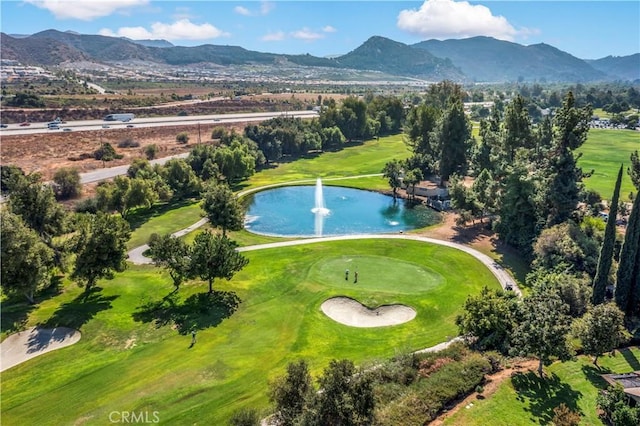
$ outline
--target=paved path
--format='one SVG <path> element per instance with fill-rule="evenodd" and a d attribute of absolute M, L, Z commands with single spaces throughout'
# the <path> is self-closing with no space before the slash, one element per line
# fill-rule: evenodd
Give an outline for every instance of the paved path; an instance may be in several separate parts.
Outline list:
<path fill-rule="evenodd" d="M 39 328 L 35 327 L 28 330 L 13 334 L 6 338 L 0 345 L 0 371 L 4 371 L 12 367 L 42 354 L 71 345 L 79 341 L 81 337 L 81 333 L 74 329 L 63 327 L 59 327 L 52 329 Z"/>
<path fill-rule="evenodd" d="M 487 267 L 499 281 L 503 289 L 511 289 L 519 296 L 523 295 L 517 284 L 505 270 L 490 257 L 466 245 L 448 241 L 408 234 L 357 234 L 341 236 L 322 237 L 271 243 L 242 247 L 238 248 L 239 252 L 298 245 L 332 241 L 366 239 L 402 239 L 418 241 L 445 246 L 463 251 L 477 259 Z M 151 264 L 153 260 L 141 254 L 148 249 L 148 244 L 129 251 L 129 260 L 135 264 Z M 296 181 L 284 182 L 250 189 L 238 193 L 238 197 L 269 188 L 294 184 L 315 182 L 317 179 L 305 179 Z M 171 234 L 174 236 L 180 237 L 204 225 L 208 220 L 204 218 L 189 227 Z M 370 174 L 357 176 L 337 178 L 323 178 L 323 181 L 329 181 L 378 176 L 382 174 Z"/>

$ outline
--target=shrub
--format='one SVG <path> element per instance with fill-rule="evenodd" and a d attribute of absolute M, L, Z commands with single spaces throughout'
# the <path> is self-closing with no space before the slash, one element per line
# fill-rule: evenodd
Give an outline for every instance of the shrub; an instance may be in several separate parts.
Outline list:
<path fill-rule="evenodd" d="M 56 196 L 60 200 L 64 200 L 76 197 L 80 195 L 82 188 L 80 180 L 80 176 L 77 169 L 73 168 L 61 168 L 53 175 L 53 186 Z"/>
<path fill-rule="evenodd" d="M 156 144 L 152 144 L 147 146 L 144 148 L 144 153 L 147 159 L 151 160 L 155 158 L 159 150 L 158 146 Z"/>
<path fill-rule="evenodd" d="M 97 199 L 95 197 L 91 197 L 77 202 L 74 207 L 75 212 L 80 213 L 87 213 L 96 214 L 98 211 Z"/>
<path fill-rule="evenodd" d="M 563 403 L 562 403 L 553 410 L 554 414 L 552 421 L 554 426 L 578 426 L 580 422 L 581 418 L 580 414 L 577 412 L 572 410 Z"/>
<path fill-rule="evenodd" d="M 176 141 L 179 143 L 184 144 L 188 143 L 189 139 L 189 136 L 187 132 L 180 132 L 176 137 Z"/>
<path fill-rule="evenodd" d="M 260 425 L 260 417 L 258 412 L 254 409 L 241 409 L 234 412 L 229 422 L 230 426 L 256 426 Z"/>
<path fill-rule="evenodd" d="M 119 148 L 130 148 L 139 147 L 140 143 L 130 138 L 128 138 L 119 142 L 118 145 Z"/>
<path fill-rule="evenodd" d="M 212 130 L 211 139 L 221 139 L 226 136 L 228 132 L 227 131 L 224 127 L 216 127 Z"/>
<path fill-rule="evenodd" d="M 107 161 L 111 161 L 115 159 L 119 159 L 123 157 L 122 155 L 118 155 L 115 150 L 110 143 L 104 143 L 99 149 L 94 152 L 94 158 L 97 160 Z"/>

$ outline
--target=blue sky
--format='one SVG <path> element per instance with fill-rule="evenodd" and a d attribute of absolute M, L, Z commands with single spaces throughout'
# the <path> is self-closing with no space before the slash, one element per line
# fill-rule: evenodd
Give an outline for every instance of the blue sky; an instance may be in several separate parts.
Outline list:
<path fill-rule="evenodd" d="M 178 1 L 130 0 L 0 0 L 1 31 L 8 34 L 30 34 L 48 29 L 69 30 L 81 33 L 121 36 L 137 39 L 166 39 L 177 45 L 190 46 L 204 44 L 235 45 L 251 50 L 265 52 L 322 56 L 346 53 L 358 47 L 371 36 L 378 35 L 409 44 L 433 38 L 444 39 L 485 35 L 526 45 L 544 42 L 581 58 L 594 59 L 610 55 L 621 56 L 640 52 L 640 2 L 636 0 L 622 1 L 472 1 L 442 0 L 404 1 L 344 1 L 340 0 L 272 1 Z"/>

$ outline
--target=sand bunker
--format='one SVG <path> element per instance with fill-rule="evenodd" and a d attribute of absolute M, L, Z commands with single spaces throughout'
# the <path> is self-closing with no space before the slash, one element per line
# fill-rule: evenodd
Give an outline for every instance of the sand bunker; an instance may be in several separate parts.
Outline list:
<path fill-rule="evenodd" d="M 82 334 L 77 330 L 65 327 L 60 327 L 49 329 L 35 327 L 28 330 L 13 334 L 5 339 L 0 345 L 0 358 L 1 360 L 0 371 L 4 371 L 18 364 L 47 352 L 71 345 L 79 341 Z"/>
<path fill-rule="evenodd" d="M 368 328 L 388 326 L 401 324 L 410 321 L 415 318 L 416 312 L 413 308 L 403 305 L 384 305 L 374 309 L 370 309 L 353 299 L 345 297 L 335 297 L 326 300 L 321 306 L 321 310 L 330 318 L 339 323 L 355 327 Z"/>

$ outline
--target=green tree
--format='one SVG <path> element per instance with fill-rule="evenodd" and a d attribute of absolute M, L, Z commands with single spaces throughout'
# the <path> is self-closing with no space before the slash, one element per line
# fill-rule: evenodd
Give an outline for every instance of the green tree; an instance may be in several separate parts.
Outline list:
<path fill-rule="evenodd" d="M 434 172 L 441 152 L 441 148 L 436 137 L 436 132 L 439 119 L 442 114 L 441 111 L 432 106 L 422 104 L 411 109 L 407 117 L 405 129 L 406 137 L 406 142 L 413 154 L 413 156 L 424 172 L 430 173 Z"/>
<path fill-rule="evenodd" d="M 39 288 L 46 283 L 53 265 L 53 251 L 45 244 L 41 240 L 35 231 L 27 227 L 23 220 L 19 216 L 4 209 L 0 209 L 0 259 L 2 282 L 2 291 L 6 294 L 23 294 L 31 304 L 35 303 L 34 295 Z"/>
<path fill-rule="evenodd" d="M 237 272 L 241 270 L 250 262 L 238 252 L 236 250 L 237 244 L 223 235 L 215 235 L 208 231 L 204 231 L 196 236 L 192 247 L 190 269 L 192 276 L 196 276 L 208 282 L 209 290 L 209 294 L 213 294 L 213 283 L 216 278 L 223 278 L 230 280 Z"/>
<path fill-rule="evenodd" d="M 221 228 L 224 236 L 227 230 L 237 231 L 242 229 L 244 222 L 244 208 L 230 188 L 225 184 L 212 184 L 206 188 L 201 206 L 210 222 L 213 226 Z"/>
<path fill-rule="evenodd" d="M 182 283 L 189 275 L 190 259 L 190 248 L 182 239 L 174 237 L 169 234 L 158 236 L 155 233 L 149 241 L 149 257 L 153 260 L 155 265 L 163 268 L 168 271 L 172 279 L 176 292 Z"/>
<path fill-rule="evenodd" d="M 630 155 L 631 164 L 627 171 L 630 177 L 635 188 L 640 191 L 640 157 L 637 150 Z"/>
<path fill-rule="evenodd" d="M 498 186 L 491 172 L 484 168 L 477 177 L 471 187 L 471 193 L 474 199 L 476 200 L 481 211 L 481 221 L 487 214 L 491 214 L 495 211 Z"/>
<path fill-rule="evenodd" d="M 164 177 L 165 181 L 177 199 L 184 199 L 198 194 L 202 188 L 201 182 L 196 174 L 186 161 L 182 159 L 172 159 L 165 163 L 164 170 Z"/>
<path fill-rule="evenodd" d="M 79 229 L 75 239 L 74 249 L 76 254 L 74 271 L 71 276 L 80 286 L 84 286 L 86 295 L 90 294 L 91 290 L 98 280 L 102 278 L 111 278 L 115 272 L 122 272 L 126 269 L 127 243 L 131 233 L 129 225 L 125 220 L 120 217 L 99 212 L 95 215 L 90 215 Z"/>
<path fill-rule="evenodd" d="M 562 107 L 558 109 L 554 117 L 554 136 L 551 149 L 549 153 L 548 168 L 544 171 L 546 194 L 546 210 L 548 211 L 547 224 L 552 225 L 566 221 L 577 206 L 579 199 L 580 185 L 583 175 L 581 169 L 576 166 L 576 159 L 572 152 L 581 146 L 587 138 L 592 111 L 591 107 L 576 108 L 573 93 L 569 92 L 564 101 Z"/>
<path fill-rule="evenodd" d="M 394 200 L 397 196 L 397 191 L 401 186 L 401 181 L 400 176 L 401 172 L 401 164 L 399 160 L 395 159 L 386 163 L 384 168 L 382 171 L 384 177 L 387 178 L 389 185 L 392 188 Z"/>
<path fill-rule="evenodd" d="M 517 164 L 506 178 L 504 192 L 501 198 L 499 213 L 499 221 L 497 225 L 497 231 L 502 241 L 512 245 L 526 254 L 531 254 L 531 246 L 538 233 L 538 223 L 537 206 L 535 199 L 537 185 L 534 177 L 530 175 L 527 169 L 521 165 Z"/>
<path fill-rule="evenodd" d="M 54 173 L 53 180 L 53 187 L 58 199 L 64 200 L 77 197 L 81 194 L 82 188 L 80 177 L 78 170 L 74 168 L 61 168 Z"/>
<path fill-rule="evenodd" d="M 631 408 L 628 404 L 628 395 L 624 392 L 624 388 L 619 383 L 614 386 L 610 386 L 603 392 L 599 392 L 596 401 L 597 407 L 603 411 L 605 420 L 616 426 L 637 426 L 640 422 L 640 408 L 636 407 Z"/>
<path fill-rule="evenodd" d="M 533 355 L 539 359 L 538 372 L 541 378 L 543 377 L 543 365 L 550 365 L 553 356 L 565 361 L 571 354 L 567 339 L 570 328 L 570 318 L 568 314 L 568 307 L 554 290 L 553 291 L 537 292 L 524 298 L 521 307 L 518 317 L 518 323 L 512 336 L 513 353 L 523 356 Z"/>
<path fill-rule="evenodd" d="M 361 426 L 373 424 L 375 403 L 371 376 L 363 372 L 357 372 L 352 362 L 348 360 L 332 360 L 318 380 L 321 391 L 313 394 L 312 398 L 303 414 L 302 424 L 311 426 L 338 425 L 345 425 Z"/>
<path fill-rule="evenodd" d="M 307 363 L 302 359 L 296 362 L 292 362 L 287 365 L 287 372 L 285 376 L 279 377 L 269 384 L 269 401 L 275 404 L 275 416 L 279 424 L 288 425 L 296 424 L 296 422 L 303 412 L 304 406 L 306 402 L 311 396 L 314 391 L 311 376 L 309 372 Z"/>
<path fill-rule="evenodd" d="M 40 181 L 40 175 L 36 174 L 32 174 L 24 179 L 19 179 L 14 187 L 8 202 L 9 209 L 14 213 L 20 216 L 28 227 L 34 230 L 47 245 L 53 248 L 52 238 L 56 236 L 60 235 L 64 232 L 65 226 L 66 214 L 62 206 L 57 202 L 52 188 L 48 185 L 43 185 Z"/>
<path fill-rule="evenodd" d="M 423 178 L 422 173 L 420 169 L 415 168 L 410 170 L 406 172 L 404 179 L 404 183 L 406 184 L 407 188 L 411 187 L 411 198 L 415 198 L 415 186 L 421 182 Z"/>
<path fill-rule="evenodd" d="M 23 170 L 19 167 L 15 165 L 0 165 L 1 192 L 4 194 L 8 193 L 13 190 L 13 187 L 18 184 L 19 181 L 25 178 L 25 174 Z"/>
<path fill-rule="evenodd" d="M 469 338 L 474 346 L 480 350 L 497 350 L 505 354 L 509 352 L 511 335 L 516 324 L 518 309 L 518 302 L 517 295 L 512 292 L 505 292 L 501 290 L 494 290 L 484 287 L 480 295 L 468 297 L 463 306 L 463 313 L 457 317 L 456 321 L 460 334 Z"/>
<path fill-rule="evenodd" d="M 620 309 L 629 314 L 640 309 L 640 271 L 640 196 L 637 196 L 634 201 L 619 258 L 619 263 L 616 277 L 615 298 L 616 303 Z"/>
<path fill-rule="evenodd" d="M 448 180 L 451 174 L 465 171 L 467 166 L 467 161 L 471 138 L 471 128 L 464 112 L 464 108 L 461 99 L 452 100 L 450 105 L 441 118 L 437 132 L 437 139 L 439 146 L 440 155 L 439 160 L 439 169 L 440 175 L 443 181 Z"/>
<path fill-rule="evenodd" d="M 588 355 L 594 356 L 593 364 L 597 366 L 598 357 L 613 350 L 630 339 L 631 335 L 624 327 L 624 313 L 613 303 L 602 303 L 590 309 L 582 318 L 578 319 L 574 325 L 574 329 L 573 334 L 580 339 L 584 353 Z"/>
<path fill-rule="evenodd" d="M 609 283 L 616 239 L 616 227 L 618 203 L 623 171 L 623 166 L 621 165 L 615 185 L 613 196 L 610 205 L 609 215 L 605 230 L 604 240 L 600 250 L 596 272 L 593 283 L 593 304 L 598 304 L 603 303 L 605 298 L 606 288 Z"/>
<path fill-rule="evenodd" d="M 514 160 L 516 150 L 520 148 L 532 148 L 534 144 L 534 138 L 532 137 L 531 122 L 526 106 L 525 100 L 522 96 L 518 95 L 506 106 L 504 117 L 504 124 L 502 142 L 502 147 L 504 154 L 505 160 L 508 164 Z"/>

